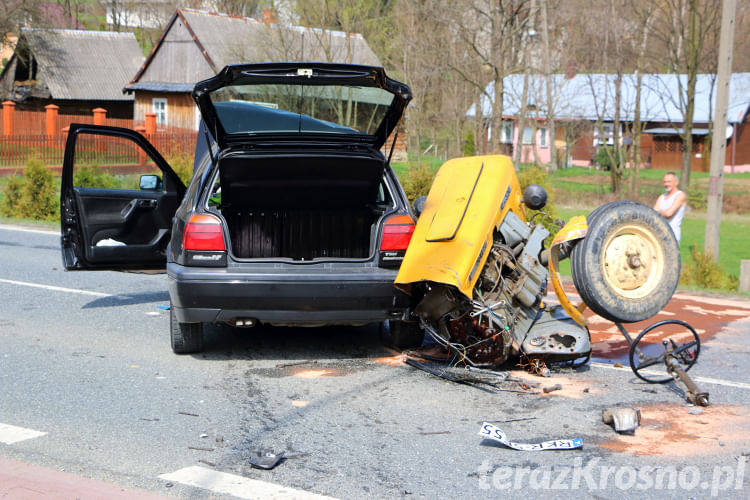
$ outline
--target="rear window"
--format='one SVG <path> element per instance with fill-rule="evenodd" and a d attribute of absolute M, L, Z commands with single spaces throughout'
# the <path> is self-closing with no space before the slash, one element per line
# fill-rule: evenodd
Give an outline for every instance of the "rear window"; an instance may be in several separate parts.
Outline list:
<path fill-rule="evenodd" d="M 394 97 L 390 92 L 379 88 L 341 85 L 250 84 L 225 86 L 210 94 L 220 122 L 227 134 L 286 133 L 317 133 L 374 135 L 384 118 Z"/>

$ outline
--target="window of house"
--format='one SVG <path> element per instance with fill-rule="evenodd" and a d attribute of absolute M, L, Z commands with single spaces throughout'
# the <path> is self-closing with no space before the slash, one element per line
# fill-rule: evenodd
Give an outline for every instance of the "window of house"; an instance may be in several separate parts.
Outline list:
<path fill-rule="evenodd" d="M 602 124 L 601 132 L 598 126 L 594 128 L 594 146 L 602 145 L 606 144 L 609 145 L 613 145 L 614 141 L 614 129 L 613 124 Z"/>
<path fill-rule="evenodd" d="M 157 125 L 161 125 L 165 126 L 168 125 L 168 100 L 165 98 L 152 98 L 152 110 L 156 115 L 156 119 Z"/>
<path fill-rule="evenodd" d="M 512 144 L 513 140 L 513 122 L 503 122 L 501 126 L 501 132 L 500 143 L 505 144 Z"/>
<path fill-rule="evenodd" d="M 524 128 L 522 140 L 522 144 L 527 145 L 528 145 L 532 144 L 533 132 L 533 131 L 532 127 L 528 126 L 524 127 Z"/>
<path fill-rule="evenodd" d="M 545 148 L 547 147 L 547 128 L 543 127 L 539 129 L 540 131 L 540 136 L 539 143 L 540 147 Z"/>

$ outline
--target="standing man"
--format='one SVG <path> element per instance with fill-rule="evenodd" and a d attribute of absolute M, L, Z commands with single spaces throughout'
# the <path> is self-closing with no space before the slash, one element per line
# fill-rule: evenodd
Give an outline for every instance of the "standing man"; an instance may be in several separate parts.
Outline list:
<path fill-rule="evenodd" d="M 654 206 L 655 210 L 666 219 L 673 231 L 679 244 L 681 235 L 681 225 L 686 208 L 686 194 L 677 188 L 679 181 L 677 175 L 673 172 L 669 172 L 664 175 L 663 181 L 664 183 L 665 193 L 659 196 Z"/>

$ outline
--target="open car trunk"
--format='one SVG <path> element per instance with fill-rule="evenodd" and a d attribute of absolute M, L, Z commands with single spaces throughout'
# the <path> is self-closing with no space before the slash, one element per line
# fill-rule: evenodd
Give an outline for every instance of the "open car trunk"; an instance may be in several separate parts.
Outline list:
<path fill-rule="evenodd" d="M 237 258 L 286 258 L 301 261 L 323 258 L 339 258 L 362 259 L 372 255 L 378 235 L 377 226 L 384 213 L 393 207 L 393 202 L 383 180 L 384 160 L 377 155 L 351 156 L 323 155 L 317 153 L 312 155 L 249 156 L 245 154 L 228 155 L 221 159 L 219 165 L 221 184 L 221 211 L 227 223 L 233 256 Z"/>

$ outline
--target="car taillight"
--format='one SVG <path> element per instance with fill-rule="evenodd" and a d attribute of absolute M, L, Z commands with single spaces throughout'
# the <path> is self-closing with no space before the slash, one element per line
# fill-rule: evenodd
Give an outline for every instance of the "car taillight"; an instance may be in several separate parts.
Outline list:
<path fill-rule="evenodd" d="M 185 226 L 183 234 L 183 246 L 184 250 L 193 251 L 225 251 L 226 248 L 221 223 L 219 219 L 213 215 L 203 214 L 193 214 L 189 218 Z"/>
<path fill-rule="evenodd" d="M 406 215 L 395 215 L 386 220 L 384 225 L 380 247 L 380 251 L 404 251 L 408 246 L 415 228 L 414 222 L 410 216 Z"/>

